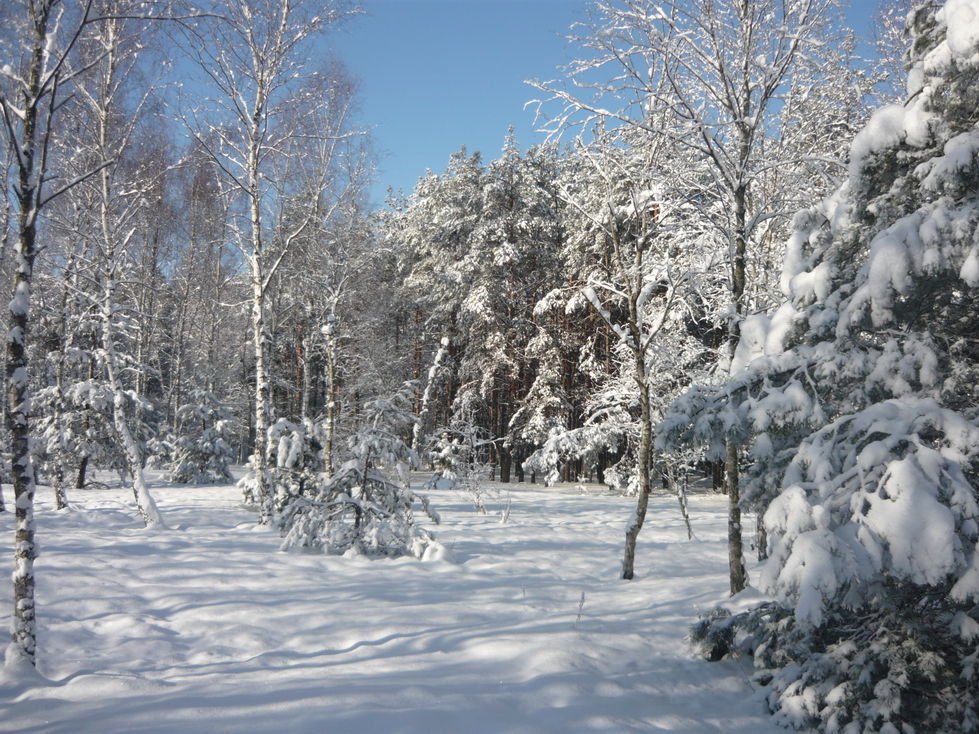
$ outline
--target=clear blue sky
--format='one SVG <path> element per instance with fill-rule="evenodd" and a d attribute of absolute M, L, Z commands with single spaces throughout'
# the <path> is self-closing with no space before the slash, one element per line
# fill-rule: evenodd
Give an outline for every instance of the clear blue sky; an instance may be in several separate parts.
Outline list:
<path fill-rule="evenodd" d="M 524 106 L 537 92 L 523 81 L 527 78 L 552 79 L 560 76 L 559 67 L 566 63 L 564 32 L 583 17 L 586 0 L 365 0 L 366 15 L 358 18 L 346 32 L 333 38 L 334 49 L 361 83 L 362 121 L 371 126 L 382 158 L 379 182 L 374 191 L 375 203 L 381 204 L 389 186 L 409 193 L 426 169 L 443 172 L 450 155 L 464 144 L 469 152 L 481 150 L 485 162 L 497 158 L 509 126 L 513 126 L 523 149 L 543 139 L 534 134 L 534 108 Z M 857 32 L 863 32 L 878 0 L 853 0 L 848 17 Z"/>

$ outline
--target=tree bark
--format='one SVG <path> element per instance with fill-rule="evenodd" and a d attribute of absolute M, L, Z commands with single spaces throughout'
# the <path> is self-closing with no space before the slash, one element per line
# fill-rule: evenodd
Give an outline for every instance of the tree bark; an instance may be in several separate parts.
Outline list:
<path fill-rule="evenodd" d="M 13 297 L 9 305 L 9 328 L 7 342 L 7 424 L 10 435 L 12 473 L 15 502 L 14 568 L 12 575 L 14 590 L 11 630 L 12 638 L 5 655 L 7 665 L 22 661 L 34 666 L 36 661 L 36 623 L 34 561 L 36 556 L 34 516 L 35 477 L 29 449 L 30 398 L 28 384 L 28 359 L 29 313 L 36 248 L 36 222 L 41 200 L 39 187 L 45 164 L 36 162 L 38 125 L 43 94 L 42 81 L 51 4 L 46 2 L 29 5 L 30 15 L 27 26 L 31 34 L 26 40 L 30 45 L 31 52 L 19 137 L 8 127 L 14 145 L 19 146 L 17 165 L 18 236 L 15 246 L 15 267 Z M 5 104 L 3 111 L 6 124 L 11 125 L 11 113 Z"/>
<path fill-rule="evenodd" d="M 327 371 L 326 420 L 324 447 L 324 460 L 327 477 L 332 477 L 332 461 L 335 420 L 336 375 L 335 370 L 335 347 L 334 343 L 335 317 L 331 314 L 328 318 L 324 331 L 327 345 L 326 351 Z"/>
<path fill-rule="evenodd" d="M 25 660 L 34 666 L 36 651 L 36 626 L 34 588 L 35 531 L 33 513 L 35 490 L 35 477 L 29 449 L 29 423 L 28 354 L 26 342 L 29 334 L 29 311 L 33 269 L 36 252 L 36 230 L 30 179 L 33 168 L 32 164 L 28 170 L 21 169 L 19 195 L 21 199 L 20 234 L 15 250 L 16 268 L 12 301 L 10 305 L 7 351 L 8 425 L 11 444 L 11 463 L 15 504 L 14 568 L 13 574 L 14 594 L 11 622 L 12 640 L 6 651 L 6 661 Z M 24 124 L 26 140 L 34 141 L 34 116 L 28 111 Z M 35 49 L 36 64 L 32 64 L 32 78 L 40 69 L 40 55 L 42 46 L 39 42 Z"/>
<path fill-rule="evenodd" d="M 133 484 L 134 496 L 140 516 L 146 526 L 158 526 L 163 524 L 158 508 L 149 491 L 145 479 L 141 454 L 130 429 L 125 413 L 126 397 L 119 378 L 117 365 L 118 359 L 113 340 L 112 323 L 115 301 L 114 293 L 115 279 L 110 274 L 105 290 L 102 316 L 103 320 L 103 361 L 110 388 L 113 394 L 113 412 L 114 426 L 123 446 Z"/>
<path fill-rule="evenodd" d="M 730 574 L 730 594 L 734 595 L 744 590 L 747 584 L 747 576 L 743 560 L 743 551 L 738 466 L 738 451 L 736 446 L 728 440 L 727 445 L 726 474 L 729 503 L 728 538 Z"/>
<path fill-rule="evenodd" d="M 636 274 L 636 282 L 632 284 L 626 275 L 618 242 L 614 240 L 616 258 L 628 289 L 630 316 L 629 328 L 633 342 L 632 348 L 635 364 L 635 379 L 639 392 L 641 431 L 639 453 L 637 460 L 637 470 L 639 478 L 639 492 L 636 511 L 627 529 L 623 566 L 623 579 L 630 580 L 634 578 L 635 553 L 638 537 L 644 523 L 647 510 L 650 491 L 650 476 L 652 453 L 652 419 L 646 363 L 638 301 L 642 284 L 642 267 L 644 251 L 641 245 L 637 243 L 633 266 L 633 270 Z"/>
<path fill-rule="evenodd" d="M 768 551 L 768 538 L 767 529 L 764 520 L 764 513 L 759 511 L 757 515 L 757 536 L 756 540 L 757 546 L 757 557 L 759 561 L 763 561 L 767 560 L 769 556 Z"/>
<path fill-rule="evenodd" d="M 123 447 L 133 485 L 134 496 L 140 516 L 145 526 L 162 525 L 162 518 L 146 484 L 141 453 L 132 434 L 126 414 L 126 396 L 119 374 L 119 357 L 116 349 L 114 325 L 119 307 L 116 293 L 126 248 L 132 233 L 121 234 L 117 204 L 126 198 L 119 190 L 134 185 L 138 188 L 144 181 L 130 181 L 122 187 L 114 185 L 112 168 L 105 166 L 100 171 L 100 219 L 105 268 L 100 277 L 104 279 L 101 308 L 102 328 L 102 343 L 101 358 L 113 397 L 113 423 Z M 122 32 L 117 20 L 110 20 L 106 23 L 103 39 L 108 49 L 103 67 L 103 75 L 99 78 L 100 94 L 91 103 L 98 127 L 98 150 L 103 161 L 109 161 L 117 144 L 111 137 L 121 111 L 116 107 L 117 99 L 112 95 L 116 90 L 116 77 L 119 73 L 118 60 L 115 50 Z M 141 367 L 137 372 L 137 393 L 143 372 Z M 137 343 L 137 355 L 141 348 Z"/>
<path fill-rule="evenodd" d="M 254 450 L 251 459 L 251 468 L 254 473 L 257 484 L 257 501 L 259 505 L 260 525 L 270 525 L 273 517 L 273 499 L 267 479 L 267 444 L 269 387 L 266 372 L 265 358 L 264 291 L 261 278 L 262 274 L 256 257 L 253 267 L 252 334 L 255 358 Z M 253 209 L 258 209 L 258 202 L 254 201 Z"/>
<path fill-rule="evenodd" d="M 635 555 L 638 536 L 643 526 L 647 510 L 650 491 L 649 468 L 652 444 L 652 436 L 648 387 L 644 378 L 639 383 L 640 403 L 642 422 L 640 445 L 637 466 L 640 484 L 636 510 L 626 530 L 626 539 L 623 563 L 623 580 L 632 580 L 634 576 Z M 636 357 L 638 374 L 645 375 L 645 361 L 640 353 Z"/>
<path fill-rule="evenodd" d="M 75 489 L 83 489 L 85 485 L 88 464 L 89 460 L 89 456 L 84 456 L 79 463 L 78 471 L 76 476 Z"/>

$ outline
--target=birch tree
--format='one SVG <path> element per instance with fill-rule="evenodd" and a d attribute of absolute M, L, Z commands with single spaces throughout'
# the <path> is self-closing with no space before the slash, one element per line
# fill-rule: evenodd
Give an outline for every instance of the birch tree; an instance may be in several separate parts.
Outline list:
<path fill-rule="evenodd" d="M 69 8 L 57 0 L 25 0 L 5 18 L 0 61 L 0 108 L 4 136 L 13 156 L 16 220 L 15 224 L 13 297 L 9 306 L 6 379 L 7 395 L 6 421 L 9 429 L 16 519 L 14 549 L 15 556 L 13 612 L 11 616 L 12 640 L 5 655 L 6 665 L 36 664 L 36 625 L 34 587 L 35 532 L 33 514 L 35 479 L 29 448 L 30 418 L 30 397 L 28 388 L 30 313 L 34 267 L 39 245 L 39 218 L 46 205 L 93 172 L 84 170 L 76 179 L 59 178 L 56 164 L 49 155 L 68 87 L 85 66 L 68 67 L 67 61 L 78 41 L 95 21 L 90 1 Z"/>
<path fill-rule="evenodd" d="M 124 452 L 140 517 L 146 525 L 162 525 L 162 520 L 147 485 L 143 471 L 144 459 L 128 415 L 131 393 L 124 387 L 122 370 L 139 364 L 137 353 L 128 358 L 119 348 L 141 314 L 124 304 L 121 290 L 138 275 L 138 254 L 135 242 L 142 213 L 166 173 L 166 165 L 150 146 L 147 111 L 154 91 L 152 82 L 134 89 L 133 79 L 138 79 L 140 49 L 146 44 L 147 21 L 113 17 L 105 19 L 87 41 L 83 49 L 97 58 L 84 82 L 77 85 L 77 128 L 83 134 L 72 139 L 79 158 L 112 165 L 102 165 L 99 172 L 70 193 L 79 198 L 78 210 L 85 213 L 79 234 L 91 243 L 90 275 L 97 289 L 92 295 L 100 326 L 99 347 L 95 353 L 112 396 L 112 411 L 114 430 Z"/>
<path fill-rule="evenodd" d="M 581 429 L 554 432 L 527 465 L 544 471 L 553 470 L 554 459 L 584 454 L 598 444 L 605 448 L 621 447 L 631 480 L 627 485 L 637 493 L 637 507 L 627 527 L 623 563 L 623 579 L 634 578 L 636 542 L 645 519 L 656 461 L 652 432 L 664 402 L 677 392 L 678 386 L 667 387 L 663 380 L 690 351 L 687 322 L 694 319 L 692 304 L 697 298 L 697 273 L 710 270 L 710 263 L 697 262 L 705 241 L 702 229 L 690 215 L 694 210 L 687 200 L 697 167 L 679 157 L 666 140 L 640 137 L 634 148 L 635 132 L 626 128 L 607 134 L 600 126 L 593 144 L 578 143 L 575 152 L 578 163 L 558 190 L 570 207 L 569 228 L 573 230 L 566 261 L 580 261 L 583 267 L 571 273 L 577 284 L 564 310 L 588 304 L 612 335 L 616 367 L 593 396 L 591 413 Z M 692 365 L 682 365 L 686 373 Z"/>
<path fill-rule="evenodd" d="M 160 347 L 169 366 L 170 379 L 164 387 L 168 428 L 176 432 L 180 421 L 177 415 L 184 404 L 186 395 L 196 390 L 216 395 L 227 390 L 227 365 L 233 362 L 234 348 L 220 337 L 222 332 L 231 329 L 240 315 L 224 305 L 233 299 L 230 291 L 236 270 L 227 240 L 229 202 L 222 196 L 218 173 L 199 149 L 194 148 L 185 158 L 178 173 L 179 181 L 178 201 L 185 202 L 179 236 L 182 242 L 174 275 L 167 284 L 166 310 L 168 318 L 168 337 Z"/>
<path fill-rule="evenodd" d="M 705 214 L 727 241 L 730 275 L 727 326 L 727 360 L 730 365 L 740 338 L 740 324 L 760 300 L 767 305 L 767 284 L 748 283 L 748 263 L 770 219 L 786 211 L 796 194 L 788 176 L 774 192 L 759 185 L 766 172 L 797 162 L 771 160 L 768 141 L 791 134 L 780 117 L 781 97 L 793 85 L 797 73 L 810 72 L 819 65 L 798 63 L 803 55 L 817 59 L 838 8 L 836 0 L 624 0 L 596 3 L 573 39 L 585 52 L 567 68 L 572 88 L 559 82 L 535 83 L 558 107 L 544 127 L 554 132 L 604 116 L 697 153 L 708 165 L 712 181 L 706 196 L 722 205 Z M 729 442 L 724 455 L 727 492 L 730 500 L 729 537 L 732 594 L 745 588 L 738 481 L 739 459 L 736 443 Z M 661 128 L 655 110 L 670 110 L 670 124 Z"/>
<path fill-rule="evenodd" d="M 328 99 L 316 97 L 303 88 L 314 70 L 311 58 L 312 43 L 356 10 L 343 0 L 320 3 L 286 0 L 227 0 L 214 3 L 210 10 L 219 16 L 206 24 L 187 27 L 185 36 L 189 51 L 211 96 L 186 118 L 198 142 L 221 171 L 229 193 L 239 201 L 242 210 L 234 240 L 247 267 L 251 296 L 251 330 L 255 363 L 254 421 L 255 443 L 250 465 L 250 485 L 259 507 L 261 524 L 270 524 L 273 516 L 273 497 L 266 474 L 270 394 L 269 388 L 266 310 L 269 287 L 284 258 L 318 216 L 318 206 L 311 207 L 277 231 L 274 212 L 286 182 L 275 177 L 284 170 L 281 158 L 298 137 L 313 145 L 311 131 L 290 125 L 304 114 L 328 113 Z M 334 138 L 334 128 L 327 128 L 322 138 Z"/>

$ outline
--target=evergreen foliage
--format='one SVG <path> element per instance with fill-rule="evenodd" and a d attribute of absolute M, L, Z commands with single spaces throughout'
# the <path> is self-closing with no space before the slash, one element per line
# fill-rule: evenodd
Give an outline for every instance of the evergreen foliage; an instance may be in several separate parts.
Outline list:
<path fill-rule="evenodd" d="M 216 398 L 212 393 L 198 389 L 192 395 L 192 402 L 180 407 L 176 415 L 183 433 L 171 442 L 170 451 L 173 460 L 170 469 L 171 481 L 179 483 L 204 484 L 231 479 L 230 466 L 233 462 L 234 456 L 229 440 L 233 421 L 231 414 Z"/>
<path fill-rule="evenodd" d="M 484 485 L 484 479 L 488 474 L 489 451 L 494 443 L 486 431 L 470 420 L 458 418 L 449 425 L 436 430 L 428 457 L 436 469 L 427 486 L 435 487 L 447 482 L 452 488 L 465 494 L 473 503 L 475 509 L 486 515 L 487 511 L 485 501 L 490 493 Z"/>
<path fill-rule="evenodd" d="M 66 470 L 70 462 L 86 461 L 91 469 L 124 471 L 125 459 L 112 424 L 112 393 L 103 380 L 92 379 L 72 383 L 59 398 L 57 387 L 46 387 L 37 391 L 36 401 L 41 417 L 36 428 L 42 439 L 33 445 L 37 470 L 51 476 Z"/>
<path fill-rule="evenodd" d="M 270 464 L 277 510 L 281 511 L 295 498 L 313 493 L 326 470 L 325 456 L 324 425 L 307 419 L 297 423 L 280 419 L 270 427 L 268 444 L 272 457 Z"/>
<path fill-rule="evenodd" d="M 913 39 L 907 103 L 880 108 L 852 142 L 849 180 L 835 194 L 798 215 L 785 255 L 782 282 L 786 301 L 771 319 L 758 318 L 742 332 L 740 369 L 721 390 L 694 389 L 676 402 L 659 432 L 662 447 L 702 442 L 718 455 L 723 439 L 736 440 L 750 458 L 744 504 L 763 511 L 772 553 L 759 581 L 775 600 L 731 618 L 719 612 L 693 632 L 713 659 L 726 649 L 751 653 L 768 687 L 768 703 L 783 724 L 829 732 L 973 732 L 978 730 L 976 661 L 979 657 L 979 402 L 976 398 L 979 197 L 975 184 L 979 177 L 979 2 L 951 0 L 943 6 L 926 3 L 911 16 Z"/>
<path fill-rule="evenodd" d="M 410 470 L 419 468 L 418 456 L 404 441 L 416 419 L 410 408 L 416 392 L 413 384 L 408 383 L 391 398 L 374 400 L 366 403 L 361 426 L 348 440 L 350 459 L 342 464 L 332 476 L 325 477 L 305 494 L 291 495 L 282 513 L 280 526 L 283 536 L 282 548 L 309 548 L 334 553 L 354 552 L 370 555 L 413 555 L 420 558 L 435 541 L 431 533 L 415 525 L 412 504 L 417 501 L 433 521 L 439 522 L 438 515 L 429 507 L 427 498 L 412 491 L 410 485 Z"/>

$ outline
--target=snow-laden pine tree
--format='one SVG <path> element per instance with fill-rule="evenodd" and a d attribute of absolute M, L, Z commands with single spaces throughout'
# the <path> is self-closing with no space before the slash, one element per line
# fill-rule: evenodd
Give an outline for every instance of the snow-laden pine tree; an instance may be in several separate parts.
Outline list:
<path fill-rule="evenodd" d="M 979 1 L 952 0 L 921 5 L 909 18 L 913 38 L 907 102 L 880 108 L 853 141 L 848 181 L 833 195 L 799 215 L 785 254 L 782 285 L 787 300 L 771 319 L 747 322 L 739 348 L 742 368 L 720 392 L 693 390 L 675 404 L 660 433 L 663 444 L 705 440 L 720 454 L 725 440 L 736 442 L 748 459 L 745 500 L 766 510 L 771 556 L 759 579 L 774 600 L 733 618 L 719 612 L 694 629 L 708 656 L 717 658 L 735 643 L 752 654 L 768 687 L 768 703 L 781 723 L 832 733 L 971 732 L 979 731 L 979 447 L 979 313 Z"/>
<path fill-rule="evenodd" d="M 270 463 L 277 509 L 282 510 L 297 497 L 306 497 L 316 493 L 322 480 L 330 476 L 325 460 L 325 444 L 326 422 L 321 423 L 306 419 L 296 423 L 280 418 L 269 430 L 268 442 L 270 453 Z"/>
<path fill-rule="evenodd" d="M 439 522 L 438 514 L 431 510 L 426 497 L 412 492 L 409 479 L 410 471 L 418 468 L 418 455 L 404 442 L 417 418 L 411 411 L 416 392 L 414 384 L 408 383 L 392 397 L 370 401 L 365 406 L 359 428 L 348 440 L 348 459 L 331 476 L 321 475 L 318 483 L 290 497 L 281 515 L 282 549 L 311 548 L 333 553 L 355 552 L 370 555 L 407 555 L 422 556 L 429 547 L 438 545 L 430 533 L 414 523 L 412 504 L 417 501 L 433 521 Z"/>
<path fill-rule="evenodd" d="M 536 302 L 563 280 L 557 256 L 562 236 L 560 203 L 553 186 L 561 160 L 554 145 L 535 147 L 522 154 L 511 131 L 500 158 L 483 167 L 479 154 L 468 156 L 464 148 L 452 156 L 444 174 L 425 176 L 397 215 L 384 221 L 383 235 L 400 254 L 405 276 L 407 331 L 414 337 L 413 378 L 421 380 L 424 358 L 442 336 L 449 336 L 452 370 L 446 388 L 432 408 L 436 425 L 474 418 L 495 440 L 491 450 L 493 466 L 499 465 L 501 482 L 510 482 L 512 469 L 522 479 L 521 461 L 535 449 L 533 434 L 524 428 L 535 419 L 534 410 L 521 410 L 529 393 L 542 394 L 544 385 L 535 387 L 539 362 L 561 360 L 549 346 L 555 342 L 540 339 L 542 326 L 534 312 Z"/>
<path fill-rule="evenodd" d="M 231 443 L 231 431 L 234 421 L 231 413 L 213 394 L 205 390 L 194 390 L 191 395 L 191 401 L 178 409 L 177 414 L 179 429 L 178 435 L 172 440 L 171 451 L 170 481 L 180 483 L 203 484 L 231 480 L 230 466 L 235 458 Z"/>
<path fill-rule="evenodd" d="M 455 417 L 449 425 L 438 428 L 432 437 L 431 448 L 427 457 L 436 470 L 426 487 L 437 487 L 445 483 L 468 497 L 477 511 L 487 514 L 486 499 L 495 499 L 496 493 L 485 486 L 483 480 L 489 473 L 488 461 L 493 441 L 486 430 L 465 417 Z"/>

